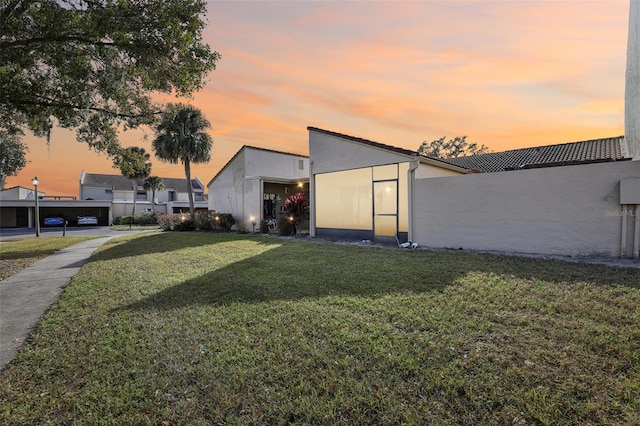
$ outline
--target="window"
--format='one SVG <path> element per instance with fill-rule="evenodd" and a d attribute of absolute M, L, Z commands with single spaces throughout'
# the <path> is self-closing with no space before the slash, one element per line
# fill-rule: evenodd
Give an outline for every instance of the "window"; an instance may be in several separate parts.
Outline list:
<path fill-rule="evenodd" d="M 105 189 L 105 194 L 113 194 L 113 190 L 111 189 Z"/>
<path fill-rule="evenodd" d="M 408 232 L 408 177 L 409 163 L 402 163 L 320 174 L 316 175 L 315 179 L 316 191 L 316 227 L 323 228 L 358 230 L 374 230 L 376 235 L 387 236 L 393 236 L 396 232 Z M 374 200 L 376 208 L 375 231 L 374 228 Z"/>
<path fill-rule="evenodd" d="M 302 159 L 298 160 L 298 166 L 299 170 L 304 170 L 304 160 L 300 160 Z"/>
<path fill-rule="evenodd" d="M 316 226 L 322 228 L 368 230 L 372 229 L 372 173 L 371 168 L 360 169 L 316 175 Z"/>
<path fill-rule="evenodd" d="M 169 191 L 168 194 L 169 201 L 176 201 L 176 192 L 174 191 Z"/>

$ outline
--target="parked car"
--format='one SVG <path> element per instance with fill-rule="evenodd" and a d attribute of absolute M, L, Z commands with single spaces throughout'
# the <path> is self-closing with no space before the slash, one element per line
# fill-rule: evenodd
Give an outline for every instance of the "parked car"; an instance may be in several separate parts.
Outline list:
<path fill-rule="evenodd" d="M 66 220 L 63 214 L 50 214 L 45 217 L 44 222 L 43 222 L 45 226 L 63 226 Z"/>
<path fill-rule="evenodd" d="M 98 225 L 98 220 L 96 216 L 90 215 L 81 215 L 77 217 L 77 224 L 80 225 Z"/>

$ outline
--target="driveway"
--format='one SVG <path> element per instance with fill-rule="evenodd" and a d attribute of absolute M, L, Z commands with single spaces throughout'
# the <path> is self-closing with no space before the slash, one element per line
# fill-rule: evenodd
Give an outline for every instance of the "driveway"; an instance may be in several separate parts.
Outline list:
<path fill-rule="evenodd" d="M 128 230 L 113 230 L 107 226 L 74 226 L 72 227 L 67 227 L 65 232 L 62 227 L 41 227 L 40 233 L 40 237 L 44 237 L 63 236 L 63 232 L 68 236 L 116 236 L 125 235 L 133 233 L 146 232 L 150 230 L 139 230 L 135 228 Z M 0 230 L 0 241 L 7 241 L 13 239 L 19 239 L 35 237 L 35 228 L 4 228 Z"/>

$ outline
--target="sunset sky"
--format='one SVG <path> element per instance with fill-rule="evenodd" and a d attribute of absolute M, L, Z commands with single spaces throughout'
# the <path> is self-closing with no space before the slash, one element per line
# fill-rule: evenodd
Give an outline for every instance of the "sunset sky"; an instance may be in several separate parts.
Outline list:
<path fill-rule="evenodd" d="M 210 1 L 204 39 L 223 56 L 204 89 L 190 100 L 212 122 L 213 156 L 209 164 L 192 166 L 192 174 L 206 184 L 244 144 L 299 154 L 308 154 L 308 125 L 414 150 L 425 140 L 466 135 L 470 141 L 489 146 L 494 151 L 622 135 L 624 131 L 624 82 L 629 1 Z M 107 157 L 96 153 L 75 140 L 74 132 L 53 128 L 49 152 L 45 140 L 27 137 L 29 165 L 16 177 L 9 177 L 5 187 L 20 186 L 30 187 L 34 175 L 42 181 L 39 189 L 49 195 L 77 195 L 80 172 L 119 174 Z M 124 132 L 125 145 L 141 146 L 151 153 L 152 130 Z M 185 177 L 182 165 L 165 164 L 153 158 L 152 174 L 164 177 Z M 176 101 L 166 97 L 157 97 L 157 101 Z"/>

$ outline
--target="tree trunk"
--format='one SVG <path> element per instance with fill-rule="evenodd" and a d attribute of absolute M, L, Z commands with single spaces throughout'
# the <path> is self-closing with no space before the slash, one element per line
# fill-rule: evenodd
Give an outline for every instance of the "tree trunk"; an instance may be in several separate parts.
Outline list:
<path fill-rule="evenodd" d="M 135 214 L 136 207 L 137 189 L 137 181 L 135 180 L 132 181 L 133 195 L 133 202 L 132 215 L 131 213 L 132 219 Z"/>
<path fill-rule="evenodd" d="M 185 174 L 187 179 L 188 191 L 189 204 L 190 214 L 190 218 L 193 222 L 195 219 L 195 209 L 193 197 L 193 192 L 191 183 L 190 164 L 188 160 L 184 162 Z"/>

